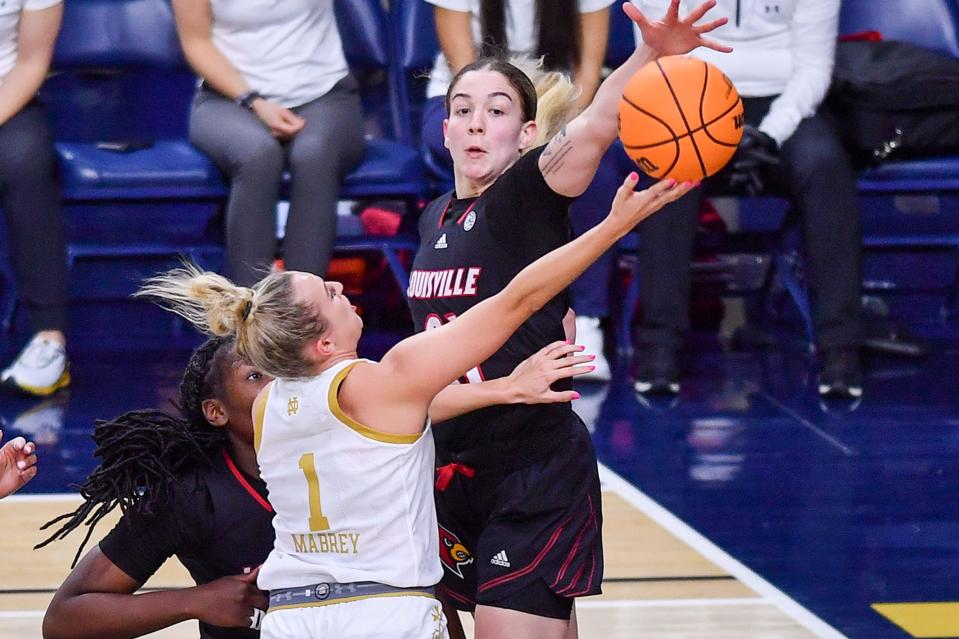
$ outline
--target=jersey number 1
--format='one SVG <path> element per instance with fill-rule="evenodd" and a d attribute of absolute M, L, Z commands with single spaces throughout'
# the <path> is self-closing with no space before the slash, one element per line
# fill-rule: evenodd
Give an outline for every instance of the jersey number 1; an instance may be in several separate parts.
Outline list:
<path fill-rule="evenodd" d="M 320 496 L 320 489 L 314 461 L 314 453 L 308 453 L 301 456 L 299 462 L 299 466 L 305 475 L 308 486 L 309 513 L 309 526 L 311 531 L 319 531 L 328 530 L 330 526 L 328 519 L 322 514 L 322 510 Z"/>

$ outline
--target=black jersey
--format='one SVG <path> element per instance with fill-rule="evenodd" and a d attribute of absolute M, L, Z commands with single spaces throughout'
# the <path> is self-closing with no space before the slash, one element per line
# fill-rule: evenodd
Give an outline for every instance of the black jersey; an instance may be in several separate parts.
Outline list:
<path fill-rule="evenodd" d="M 264 562 L 274 544 L 273 513 L 268 503 L 265 482 L 242 473 L 225 452 L 215 457 L 212 467 L 202 467 L 189 471 L 178 483 L 169 502 L 154 507 L 150 516 L 126 512 L 114 529 L 98 544 L 104 555 L 134 580 L 143 583 L 171 556 L 176 555 L 198 585 L 226 576 L 243 574 Z M 200 623 L 200 639 L 253 639 L 259 637 L 259 631 L 239 628 L 219 628 Z"/>
<path fill-rule="evenodd" d="M 557 194 L 548 186 L 537 164 L 544 146 L 525 154 L 477 198 L 456 199 L 451 192 L 429 203 L 419 221 L 421 242 L 411 272 L 408 298 L 417 332 L 451 321 L 477 303 L 501 291 L 520 270 L 543 255 L 570 240 L 568 209 L 571 199 Z M 488 454 L 480 459 L 460 454 L 484 449 L 505 463 L 510 450 L 543 436 L 562 442 L 564 425 L 572 424 L 570 403 L 553 404 L 493 406 L 451 420 L 435 431 L 439 464 L 454 459 L 481 466 L 494 461 Z M 562 321 L 570 305 L 566 292 L 550 301 L 519 328 L 503 347 L 461 381 L 479 381 L 509 375 L 518 364 L 549 343 L 565 339 Z M 572 388 L 569 379 L 554 384 L 556 391 Z"/>

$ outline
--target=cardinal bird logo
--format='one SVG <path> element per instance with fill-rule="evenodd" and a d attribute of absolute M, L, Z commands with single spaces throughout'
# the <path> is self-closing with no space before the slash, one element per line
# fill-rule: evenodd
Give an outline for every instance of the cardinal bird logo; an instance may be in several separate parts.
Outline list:
<path fill-rule="evenodd" d="M 440 525 L 439 527 L 440 547 L 440 557 L 445 568 L 462 579 L 464 578 L 462 567 L 473 562 L 473 557 L 471 553 L 459 539 L 457 536 Z"/>

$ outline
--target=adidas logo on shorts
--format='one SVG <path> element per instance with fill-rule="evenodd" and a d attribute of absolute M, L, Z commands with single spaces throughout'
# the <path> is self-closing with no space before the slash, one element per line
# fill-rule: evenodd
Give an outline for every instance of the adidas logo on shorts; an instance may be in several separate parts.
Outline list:
<path fill-rule="evenodd" d="M 503 567 L 510 567 L 510 563 L 506 554 L 505 550 L 500 550 L 491 560 L 491 564 Z"/>

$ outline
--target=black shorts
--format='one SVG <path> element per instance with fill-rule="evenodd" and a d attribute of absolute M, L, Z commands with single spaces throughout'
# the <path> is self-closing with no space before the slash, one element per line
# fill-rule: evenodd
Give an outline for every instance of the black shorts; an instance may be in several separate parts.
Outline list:
<path fill-rule="evenodd" d="M 513 471 L 484 472 L 478 468 L 472 478 L 457 473 L 444 491 L 435 492 L 444 575 L 441 590 L 459 610 L 474 611 L 476 604 L 509 609 L 552 618 L 569 619 L 574 597 L 600 594 L 603 572 L 601 491 L 594 448 L 586 427 L 579 421 L 571 436 L 549 456 Z"/>

